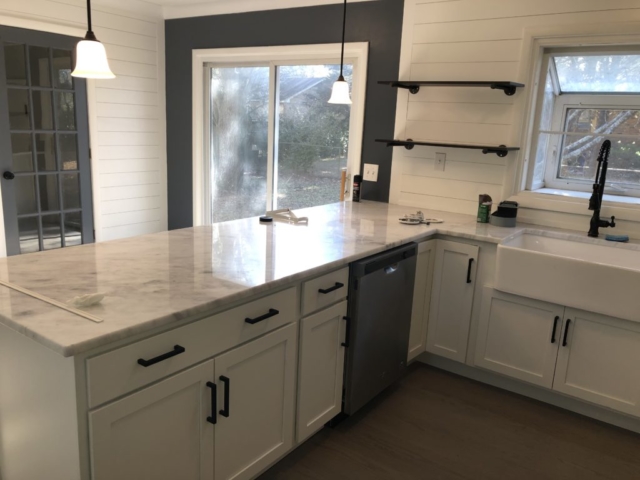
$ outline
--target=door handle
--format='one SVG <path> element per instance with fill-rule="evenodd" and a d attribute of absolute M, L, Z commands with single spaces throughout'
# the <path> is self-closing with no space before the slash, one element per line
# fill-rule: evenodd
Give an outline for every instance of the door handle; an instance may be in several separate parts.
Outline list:
<path fill-rule="evenodd" d="M 15 174 L 13 172 L 9 171 L 5 171 L 3 174 L 3 178 L 7 180 L 12 180 L 15 178 Z"/>
<path fill-rule="evenodd" d="M 147 360 L 140 358 L 137 363 L 142 366 L 146 368 L 163 361 L 183 353 L 187 350 L 185 348 L 179 345 L 175 345 L 173 350 L 171 351 L 151 359 Z"/>
<path fill-rule="evenodd" d="M 318 292 L 322 294 L 328 294 L 341 288 L 344 287 L 344 284 L 337 282 L 336 281 L 335 285 L 327 289 L 319 289 Z"/>
<path fill-rule="evenodd" d="M 345 336 L 345 341 L 340 345 L 348 349 L 349 347 L 350 327 L 350 321 L 349 317 L 342 317 L 344 318 L 342 319 L 346 321 Z"/>
<path fill-rule="evenodd" d="M 214 425 L 217 423 L 217 387 L 215 383 L 211 382 L 207 382 L 205 385 L 211 389 L 211 410 L 212 414 L 206 420 L 210 423 Z"/>
<path fill-rule="evenodd" d="M 566 322 L 564 334 L 563 339 L 562 346 L 565 347 L 567 346 L 567 341 L 569 326 L 571 322 L 571 321 L 569 318 Z"/>
<path fill-rule="evenodd" d="M 472 283 L 471 276 L 472 267 L 474 260 L 473 258 L 470 258 L 468 264 L 467 278 L 466 283 L 468 284 Z"/>
<path fill-rule="evenodd" d="M 249 318 L 245 318 L 245 322 L 249 324 L 253 325 L 270 318 L 279 314 L 280 312 L 277 310 L 273 309 L 269 309 L 269 312 L 259 317 L 257 317 L 253 319 Z"/>
<path fill-rule="evenodd" d="M 556 332 L 557 324 L 560 319 L 559 315 L 558 317 L 557 315 L 554 320 L 553 328 L 552 333 L 551 343 L 554 344 L 556 341 Z"/>
<path fill-rule="evenodd" d="M 220 376 L 219 379 L 223 382 L 225 386 L 224 395 L 224 404 L 223 409 L 219 410 L 219 414 L 227 418 L 229 417 L 230 389 L 230 379 L 225 376 Z"/>

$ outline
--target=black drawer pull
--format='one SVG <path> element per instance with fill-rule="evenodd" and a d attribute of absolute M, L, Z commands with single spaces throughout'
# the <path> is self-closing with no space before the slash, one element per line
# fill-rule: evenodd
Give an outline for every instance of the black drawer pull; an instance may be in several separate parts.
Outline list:
<path fill-rule="evenodd" d="M 345 341 L 340 345 L 348 349 L 349 347 L 350 327 L 350 319 L 346 316 L 342 319 L 346 321 L 345 336 Z"/>
<path fill-rule="evenodd" d="M 551 343 L 554 344 L 556 341 L 556 334 L 557 324 L 560 319 L 559 315 L 558 317 L 557 315 L 554 320 L 553 328 L 552 333 Z"/>
<path fill-rule="evenodd" d="M 211 382 L 207 382 L 206 385 L 207 387 L 211 388 L 211 408 L 212 416 L 207 417 L 207 422 L 208 422 L 214 425 L 217 423 L 217 387 L 215 383 Z"/>
<path fill-rule="evenodd" d="M 172 351 L 161 355 L 157 357 L 147 360 L 140 358 L 137 363 L 142 366 L 146 368 L 163 361 L 183 353 L 187 350 L 185 348 L 179 345 L 175 345 Z"/>
<path fill-rule="evenodd" d="M 337 282 L 336 281 L 335 285 L 327 289 L 319 289 L 318 292 L 322 294 L 328 294 L 339 289 L 344 287 L 344 284 Z"/>
<path fill-rule="evenodd" d="M 467 277 L 466 283 L 468 284 L 472 283 L 471 274 L 472 271 L 472 267 L 474 260 L 473 258 L 470 258 L 468 262 L 468 266 Z"/>
<path fill-rule="evenodd" d="M 261 316 L 253 319 L 249 318 L 245 318 L 245 322 L 252 325 L 268 319 L 277 315 L 280 313 L 278 310 L 273 309 L 269 309 L 268 313 Z"/>
<path fill-rule="evenodd" d="M 219 379 L 225 384 L 224 397 L 224 404 L 223 409 L 220 410 L 219 413 L 221 415 L 228 418 L 229 416 L 230 391 L 230 379 L 225 376 L 220 376 Z"/>
<path fill-rule="evenodd" d="M 571 321 L 569 318 L 566 322 L 565 326 L 565 330 L 563 339 L 562 346 L 565 347 L 567 346 L 567 341 L 569 326 L 571 322 Z"/>

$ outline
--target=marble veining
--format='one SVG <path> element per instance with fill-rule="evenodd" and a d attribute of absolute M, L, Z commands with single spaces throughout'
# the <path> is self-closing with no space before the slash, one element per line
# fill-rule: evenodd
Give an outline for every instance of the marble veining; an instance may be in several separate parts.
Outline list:
<path fill-rule="evenodd" d="M 416 208 L 372 202 L 353 203 L 347 202 L 296 211 L 298 215 L 310 217 L 309 225 L 292 225 L 281 223 L 262 225 L 254 218 L 142 236 L 127 239 L 0 259 L 0 280 L 18 285 L 60 302 L 66 302 L 81 295 L 102 293 L 106 296 L 100 304 L 80 309 L 104 320 L 98 324 L 4 287 L 0 291 L 0 322 L 34 339 L 65 356 L 70 356 L 165 325 L 222 308 L 226 305 L 328 270 L 405 243 L 438 234 L 496 243 L 528 230 L 541 234 L 568 235 L 559 230 L 525 226 L 512 229 L 476 223 L 475 216 L 423 210 L 428 217 L 442 218 L 446 223 L 430 225 L 402 225 L 397 221 L 403 214 L 416 212 Z"/>

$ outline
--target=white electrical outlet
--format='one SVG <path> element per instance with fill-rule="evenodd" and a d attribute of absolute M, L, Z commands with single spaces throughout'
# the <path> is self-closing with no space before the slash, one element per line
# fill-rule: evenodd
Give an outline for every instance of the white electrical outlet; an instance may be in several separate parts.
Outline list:
<path fill-rule="evenodd" d="M 367 181 L 376 182 L 377 182 L 378 178 L 378 174 L 379 166 L 374 164 L 364 164 L 364 171 L 363 180 Z"/>
<path fill-rule="evenodd" d="M 446 155 L 445 153 L 436 153 L 436 157 L 434 166 L 435 170 L 440 171 L 445 171 Z"/>

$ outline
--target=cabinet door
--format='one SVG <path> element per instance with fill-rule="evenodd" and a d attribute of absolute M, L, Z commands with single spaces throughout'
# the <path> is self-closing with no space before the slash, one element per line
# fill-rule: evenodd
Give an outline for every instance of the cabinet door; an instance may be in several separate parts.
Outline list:
<path fill-rule="evenodd" d="M 92 469 L 92 480 L 213 480 L 214 468 L 214 426 L 205 420 L 211 415 L 212 402 L 211 391 L 207 385 L 214 377 L 213 360 L 170 377 L 161 382 L 89 413 Z"/>
<path fill-rule="evenodd" d="M 215 366 L 218 389 L 218 405 L 220 409 L 215 432 L 215 480 L 251 479 L 291 449 L 293 444 L 295 383 L 297 344 L 297 325 L 290 325 L 215 358 Z"/>
<path fill-rule="evenodd" d="M 479 323 L 475 357 L 475 364 L 480 367 L 548 388 L 552 387 L 564 311 L 564 307 L 544 302 L 529 299 L 496 291 L 489 287 L 484 287 L 482 309 Z"/>
<path fill-rule="evenodd" d="M 465 361 L 472 308 L 477 261 L 479 248 L 473 245 L 449 241 L 439 240 L 437 242 L 433 288 L 428 326 L 427 345 L 427 351 L 445 357 L 461 362 Z"/>
<path fill-rule="evenodd" d="M 640 416 L 640 369 L 636 367 L 640 364 L 640 323 L 631 322 L 567 308 L 566 312 L 553 387 L 557 391 L 635 416 Z"/>
<path fill-rule="evenodd" d="M 345 350 L 343 344 L 345 340 L 347 305 L 346 301 L 302 320 L 300 336 L 300 366 L 298 380 L 297 441 L 301 442 L 322 428 L 325 423 L 340 413 L 342 406 L 342 396 Z"/>
<path fill-rule="evenodd" d="M 433 282 L 433 272 L 435 256 L 436 244 L 435 240 L 419 243 L 414 291 L 410 332 L 408 359 L 410 361 L 425 351 L 431 294 Z"/>

